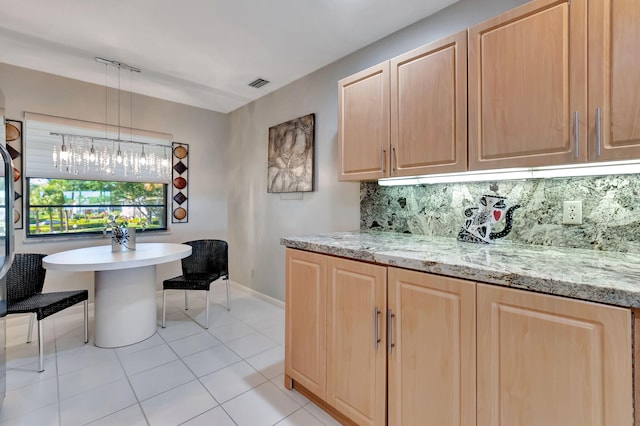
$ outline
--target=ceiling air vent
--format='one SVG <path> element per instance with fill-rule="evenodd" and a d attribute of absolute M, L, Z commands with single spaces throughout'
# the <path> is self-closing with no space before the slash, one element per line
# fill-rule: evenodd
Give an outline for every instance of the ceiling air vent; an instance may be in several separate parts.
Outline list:
<path fill-rule="evenodd" d="M 261 78 L 258 78 L 247 85 L 255 88 L 259 88 L 269 83 L 270 82 Z"/>

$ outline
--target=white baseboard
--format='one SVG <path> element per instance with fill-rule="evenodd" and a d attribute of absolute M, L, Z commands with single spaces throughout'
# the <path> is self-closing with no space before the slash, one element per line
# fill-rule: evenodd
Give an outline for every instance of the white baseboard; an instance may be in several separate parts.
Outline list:
<path fill-rule="evenodd" d="M 233 281 L 230 281 L 231 286 L 240 290 L 248 293 L 273 305 L 284 309 L 286 304 L 282 301 L 255 290 Z"/>

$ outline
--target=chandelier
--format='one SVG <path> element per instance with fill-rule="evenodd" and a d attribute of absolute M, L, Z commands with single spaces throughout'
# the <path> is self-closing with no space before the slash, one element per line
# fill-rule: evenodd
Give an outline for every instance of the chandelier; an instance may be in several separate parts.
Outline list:
<path fill-rule="evenodd" d="M 171 178 L 171 170 L 168 152 L 169 147 L 165 145 L 119 139 L 90 137 L 81 135 L 50 132 L 51 135 L 60 137 L 62 141 L 60 147 L 54 146 L 52 155 L 54 167 L 62 171 L 73 175 L 100 172 L 106 177 L 116 175 L 125 177 L 130 176 L 146 176 L 165 179 Z"/>
<path fill-rule="evenodd" d="M 170 146 L 141 140 L 134 140 L 132 121 L 133 110 L 132 105 L 133 93 L 130 89 L 130 112 L 131 116 L 128 128 L 122 129 L 127 131 L 129 139 L 124 139 L 121 132 L 120 119 L 120 73 L 121 69 L 128 70 L 132 76 L 133 72 L 140 73 L 139 69 L 117 61 L 96 57 L 96 61 L 105 64 L 105 137 L 100 137 L 65 133 L 51 132 L 50 135 L 61 137 L 61 145 L 53 145 L 52 152 L 53 166 L 59 170 L 74 175 L 80 175 L 84 173 L 99 173 L 109 177 L 116 175 L 121 178 L 129 176 L 167 179 L 171 178 L 171 168 L 169 158 Z M 118 67 L 118 110 L 117 137 L 109 137 L 107 130 L 107 96 L 106 71 L 108 66 Z"/>

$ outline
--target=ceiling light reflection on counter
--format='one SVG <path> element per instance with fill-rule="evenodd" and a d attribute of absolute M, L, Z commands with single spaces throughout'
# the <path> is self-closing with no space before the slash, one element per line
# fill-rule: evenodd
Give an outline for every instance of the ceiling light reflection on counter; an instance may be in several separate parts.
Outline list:
<path fill-rule="evenodd" d="M 589 163 L 574 165 L 553 166 L 529 168 L 521 168 L 503 169 L 427 175 L 417 176 L 379 179 L 378 184 L 382 186 L 414 185 L 423 184 L 478 182 L 548 178 L 559 178 L 589 176 L 640 174 L 640 159 L 632 161 L 621 161 L 601 163 Z"/>

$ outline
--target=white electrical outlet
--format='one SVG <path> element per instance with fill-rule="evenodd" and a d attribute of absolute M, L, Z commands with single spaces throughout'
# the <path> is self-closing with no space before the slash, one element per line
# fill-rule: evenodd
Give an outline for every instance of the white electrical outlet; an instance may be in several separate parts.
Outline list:
<path fill-rule="evenodd" d="M 582 201 L 564 201 L 563 206 L 563 217 L 562 224 L 582 224 Z"/>

